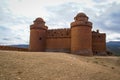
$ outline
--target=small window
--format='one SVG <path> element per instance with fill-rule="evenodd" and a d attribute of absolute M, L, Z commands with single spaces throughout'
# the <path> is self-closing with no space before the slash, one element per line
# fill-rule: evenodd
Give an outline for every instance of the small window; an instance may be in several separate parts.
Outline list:
<path fill-rule="evenodd" d="M 101 36 L 97 36 L 100 38 L 101 38 Z"/>
<path fill-rule="evenodd" d="M 42 40 L 41 36 L 39 39 L 40 40 Z"/>

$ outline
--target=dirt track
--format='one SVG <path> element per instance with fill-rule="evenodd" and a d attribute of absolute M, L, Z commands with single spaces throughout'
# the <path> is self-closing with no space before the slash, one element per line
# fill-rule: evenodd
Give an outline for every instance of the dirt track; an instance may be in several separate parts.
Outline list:
<path fill-rule="evenodd" d="M 1 49 L 0 54 L 0 80 L 120 80 L 120 57 L 95 57 L 97 56 L 91 57 L 87 57 L 76 55 L 64 53 L 60 53 L 54 52 L 55 53 L 49 52 L 28 52 L 10 51 L 2 51 Z"/>

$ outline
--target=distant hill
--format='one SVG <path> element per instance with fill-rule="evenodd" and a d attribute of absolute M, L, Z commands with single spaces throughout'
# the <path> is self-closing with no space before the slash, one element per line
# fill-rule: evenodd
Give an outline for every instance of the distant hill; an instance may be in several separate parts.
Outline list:
<path fill-rule="evenodd" d="M 30 46 L 27 44 L 19 44 L 17 45 L 9 45 L 11 46 L 21 48 L 28 48 Z"/>
<path fill-rule="evenodd" d="M 109 41 L 111 42 L 107 42 L 107 49 L 112 52 L 116 55 L 119 55 L 120 57 L 120 41 Z"/>
<path fill-rule="evenodd" d="M 28 51 L 28 48 L 17 47 L 15 46 L 3 45 L 5 46 L 0 45 L 0 50 L 4 50 L 17 51 Z"/>

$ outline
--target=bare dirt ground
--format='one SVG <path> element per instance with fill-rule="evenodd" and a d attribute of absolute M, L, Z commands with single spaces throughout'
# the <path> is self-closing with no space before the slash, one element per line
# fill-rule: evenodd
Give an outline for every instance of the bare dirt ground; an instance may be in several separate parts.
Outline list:
<path fill-rule="evenodd" d="M 107 57 L 108 56 L 103 57 L 99 56 L 88 57 L 77 55 L 70 54 L 66 53 L 50 52 L 29 52 L 11 51 L 4 51 L 0 50 L 0 80 L 120 80 L 120 57 L 111 56 Z"/>

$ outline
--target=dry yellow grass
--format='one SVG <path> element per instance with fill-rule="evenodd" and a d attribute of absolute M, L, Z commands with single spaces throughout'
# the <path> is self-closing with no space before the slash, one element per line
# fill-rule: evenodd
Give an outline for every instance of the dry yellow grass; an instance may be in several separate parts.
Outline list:
<path fill-rule="evenodd" d="M 87 57 L 76 55 L 64 53 L 60 53 L 54 52 L 55 53 L 49 52 L 28 52 L 10 51 L 0 51 L 0 80 L 120 80 L 120 57 L 99 57 L 95 56 L 93 57 Z"/>

